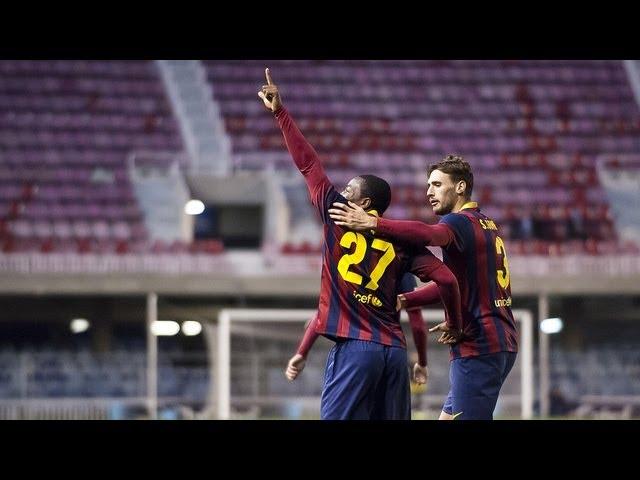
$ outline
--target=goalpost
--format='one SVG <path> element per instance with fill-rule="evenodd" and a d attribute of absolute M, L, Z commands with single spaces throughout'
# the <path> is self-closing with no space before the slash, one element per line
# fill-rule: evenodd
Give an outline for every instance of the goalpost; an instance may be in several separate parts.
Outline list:
<path fill-rule="evenodd" d="M 299 418 L 305 409 L 313 419 L 319 417 L 320 394 L 327 353 L 333 343 L 320 337 L 310 352 L 305 369 L 294 382 L 288 382 L 284 376 L 287 361 L 294 354 L 303 333 L 305 324 L 316 313 L 315 309 L 224 309 L 219 312 L 215 352 L 215 390 L 217 419 L 246 418 Z M 502 416 L 530 419 L 533 413 L 533 318 L 530 311 L 518 309 L 513 311 L 519 334 L 519 351 L 516 363 L 502 388 L 496 409 L 496 419 Z M 439 412 L 448 392 L 449 347 L 436 342 L 437 335 L 429 334 L 428 351 L 429 380 L 426 389 L 415 388 L 412 397 L 413 418 L 417 418 L 427 404 L 430 417 Z M 402 311 L 401 319 L 407 340 L 410 365 L 414 363 L 415 354 L 406 312 Z M 423 309 L 424 320 L 430 325 L 445 321 L 442 310 Z"/>

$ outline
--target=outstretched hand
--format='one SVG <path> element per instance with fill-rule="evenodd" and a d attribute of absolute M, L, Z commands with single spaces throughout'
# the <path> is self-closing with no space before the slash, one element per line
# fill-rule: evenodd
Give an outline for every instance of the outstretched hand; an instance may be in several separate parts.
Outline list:
<path fill-rule="evenodd" d="M 261 91 L 258 92 L 258 96 L 262 99 L 266 108 L 271 111 L 275 113 L 282 105 L 280 95 L 278 91 L 278 87 L 274 84 L 270 72 L 269 68 L 265 68 L 265 73 L 267 84 L 262 86 Z"/>
<path fill-rule="evenodd" d="M 363 208 L 356 204 L 348 200 L 348 205 L 346 204 L 337 202 L 333 204 L 333 208 L 327 210 L 336 225 L 343 226 L 351 230 L 360 231 L 365 231 L 371 229 L 375 229 L 377 226 L 377 219 L 375 216 L 367 214 Z"/>

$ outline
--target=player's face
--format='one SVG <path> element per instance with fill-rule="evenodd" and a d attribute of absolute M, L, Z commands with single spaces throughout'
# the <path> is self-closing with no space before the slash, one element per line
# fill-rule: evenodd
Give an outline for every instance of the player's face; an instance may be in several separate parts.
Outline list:
<path fill-rule="evenodd" d="M 363 198 L 361 190 L 361 183 L 360 178 L 356 177 L 351 179 L 347 185 L 340 194 L 348 200 L 361 206 L 364 202 L 367 197 Z"/>
<path fill-rule="evenodd" d="M 456 205 L 457 200 L 457 196 L 454 183 L 450 175 L 436 169 L 430 174 L 427 185 L 427 201 L 432 207 L 434 213 L 438 215 L 444 215 L 450 213 Z"/>

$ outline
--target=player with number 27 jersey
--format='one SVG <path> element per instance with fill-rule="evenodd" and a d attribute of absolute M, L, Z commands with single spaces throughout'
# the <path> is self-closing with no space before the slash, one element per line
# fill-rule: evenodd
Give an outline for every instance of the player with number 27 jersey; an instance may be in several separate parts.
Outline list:
<path fill-rule="evenodd" d="M 407 347 L 399 320 L 399 314 L 396 310 L 396 298 L 403 275 L 407 272 L 413 273 L 423 281 L 429 281 L 434 271 L 446 268 L 440 260 L 424 248 L 409 246 L 398 242 L 392 243 L 383 236 L 374 235 L 370 232 L 353 232 L 337 225 L 332 221 L 327 212 L 334 202 L 348 202 L 329 181 L 314 149 L 305 139 L 283 106 L 275 115 L 293 159 L 305 178 L 313 205 L 317 208 L 324 225 L 323 259 L 319 305 L 319 316 L 315 332 L 332 339 L 343 338 L 371 341 L 386 345 Z M 443 301 L 447 317 L 456 328 L 460 328 L 461 318 L 457 305 L 455 294 L 449 294 Z"/>

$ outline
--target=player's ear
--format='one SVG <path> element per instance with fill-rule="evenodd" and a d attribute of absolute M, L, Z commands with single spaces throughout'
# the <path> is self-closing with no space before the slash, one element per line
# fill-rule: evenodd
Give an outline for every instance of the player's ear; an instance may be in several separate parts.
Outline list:
<path fill-rule="evenodd" d="M 457 183 L 456 188 L 456 193 L 462 195 L 466 190 L 466 182 L 463 180 L 461 180 Z"/>
<path fill-rule="evenodd" d="M 366 197 L 361 201 L 360 206 L 365 210 L 369 210 L 371 207 L 372 202 L 370 197 Z"/>

